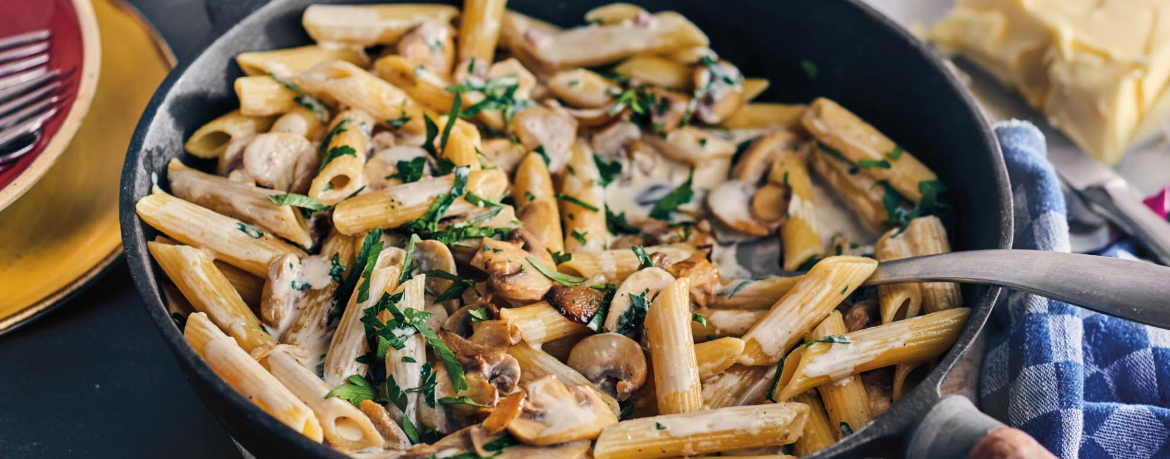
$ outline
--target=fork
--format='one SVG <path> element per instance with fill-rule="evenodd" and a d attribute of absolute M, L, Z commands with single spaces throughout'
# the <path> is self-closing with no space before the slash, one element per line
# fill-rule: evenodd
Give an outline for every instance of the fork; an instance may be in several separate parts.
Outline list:
<path fill-rule="evenodd" d="M 51 31 L 39 30 L 0 39 L 0 169 L 32 150 L 41 136 L 41 130 L 45 123 L 59 111 L 59 103 L 62 99 L 61 88 L 65 77 L 60 70 L 48 68 Z"/>

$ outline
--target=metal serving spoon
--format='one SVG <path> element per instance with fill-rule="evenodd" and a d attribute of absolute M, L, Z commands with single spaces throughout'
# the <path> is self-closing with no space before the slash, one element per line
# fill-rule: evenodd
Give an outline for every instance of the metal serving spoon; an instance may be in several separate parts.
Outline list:
<path fill-rule="evenodd" d="M 863 285 L 879 285 L 912 282 L 941 281 L 1001 286 L 1058 300 L 1106 314 L 1170 330 L 1170 268 L 1150 263 L 1089 255 L 1029 250 L 977 250 L 895 260 L 883 262 Z"/>

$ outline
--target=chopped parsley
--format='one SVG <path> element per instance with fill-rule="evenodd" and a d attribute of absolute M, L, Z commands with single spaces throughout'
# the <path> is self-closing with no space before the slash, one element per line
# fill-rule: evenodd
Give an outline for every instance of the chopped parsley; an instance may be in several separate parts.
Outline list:
<path fill-rule="evenodd" d="M 704 327 L 708 327 L 708 322 L 706 317 L 702 315 L 696 313 L 692 313 L 692 321 L 698 323 Z"/>
<path fill-rule="evenodd" d="M 264 236 L 264 233 L 252 226 L 241 222 L 237 222 L 236 227 L 238 230 L 255 239 L 258 239 Z"/>
<path fill-rule="evenodd" d="M 599 181 L 600 186 L 604 187 L 613 182 L 622 172 L 622 164 L 616 160 L 612 161 L 608 161 L 600 155 L 594 154 L 593 156 L 594 162 L 598 170 L 600 176 Z"/>
<path fill-rule="evenodd" d="M 322 122 L 327 121 L 329 116 L 329 111 L 327 106 L 321 101 L 287 79 L 270 72 L 269 76 L 297 94 L 294 98 L 294 102 L 317 115 Z"/>
<path fill-rule="evenodd" d="M 471 204 L 483 207 L 501 207 L 502 203 L 488 199 L 489 198 L 482 197 L 472 191 L 468 191 L 464 199 Z"/>
<path fill-rule="evenodd" d="M 448 87 L 446 91 L 458 93 L 473 91 L 481 92 L 484 96 L 483 100 L 469 107 L 461 113 L 463 117 L 471 117 L 487 110 L 498 110 L 502 112 L 506 124 L 510 123 L 512 117 L 518 110 L 526 105 L 526 101 L 518 99 L 516 95 L 520 85 L 519 78 L 515 75 L 506 75 L 492 78 L 480 83 L 468 80 L 461 84 Z"/>
<path fill-rule="evenodd" d="M 818 343 L 843 344 L 848 344 L 852 343 L 846 336 L 838 334 L 839 335 L 830 335 L 813 340 L 805 343 L 805 347 L 810 347 Z"/>
<path fill-rule="evenodd" d="M 319 201 L 308 196 L 292 193 L 283 194 L 267 195 L 266 199 L 274 204 L 282 206 L 291 206 L 314 211 L 323 211 L 329 207 Z"/>
<path fill-rule="evenodd" d="M 414 233 L 430 234 L 436 232 L 438 223 L 455 200 L 466 192 L 467 183 L 469 175 L 469 166 L 459 166 L 454 169 L 453 185 L 450 192 L 436 197 L 422 216 L 403 225 L 404 230 Z"/>
<path fill-rule="evenodd" d="M 639 234 L 642 230 L 628 223 L 624 212 L 619 214 L 613 214 L 606 205 L 606 222 L 608 231 L 612 234 L 618 235 L 623 234 Z"/>
<path fill-rule="evenodd" d="M 814 62 L 806 59 L 799 62 L 799 66 L 802 72 L 807 76 L 809 80 L 815 80 L 819 73 L 819 69 L 818 65 Z"/>
<path fill-rule="evenodd" d="M 538 271 L 546 277 L 566 287 L 575 287 L 589 280 L 588 279 L 564 274 L 540 264 L 537 260 L 530 256 L 525 259 L 537 269 Z"/>
<path fill-rule="evenodd" d="M 839 160 L 852 164 L 852 163 L 841 151 L 826 144 L 820 141 L 817 141 L 816 144 L 818 148 L 827 154 Z"/>
<path fill-rule="evenodd" d="M 291 289 L 298 291 L 303 291 L 307 290 L 311 288 L 311 284 L 304 282 L 299 282 L 295 280 L 291 280 L 290 285 Z"/>
<path fill-rule="evenodd" d="M 563 253 L 559 251 L 552 251 L 550 254 L 554 261 L 554 263 L 558 265 L 570 261 L 572 258 L 572 253 Z"/>
<path fill-rule="evenodd" d="M 404 283 L 413 276 L 411 274 L 412 269 L 414 248 L 416 244 L 420 241 L 420 237 L 416 234 L 411 234 L 406 247 L 399 279 L 399 284 Z"/>
<path fill-rule="evenodd" d="M 415 182 L 421 179 L 424 173 L 426 166 L 426 158 L 420 156 L 410 159 L 409 161 L 403 160 L 397 161 L 395 173 L 385 177 L 387 179 L 399 179 L 404 183 L 410 183 Z"/>
<path fill-rule="evenodd" d="M 769 401 L 778 402 L 775 398 L 777 387 L 782 374 L 786 357 L 781 357 L 776 366 L 775 372 L 770 382 L 766 397 Z"/>
<path fill-rule="evenodd" d="M 374 341 L 369 348 L 376 349 L 375 357 L 379 360 L 384 359 L 390 346 L 401 350 L 405 345 L 403 339 L 411 336 L 416 332 L 422 336 L 443 363 L 451 380 L 453 389 L 457 392 L 468 389 L 464 369 L 454 354 L 435 332 L 426 325 L 426 321 L 434 315 L 421 310 L 406 308 L 400 308 L 397 303 L 403 298 L 403 292 L 392 295 L 386 293 L 377 304 L 365 309 L 361 321 L 365 326 L 367 339 Z M 381 311 L 388 311 L 392 317 L 383 324 L 377 316 Z"/>
<path fill-rule="evenodd" d="M 587 245 L 588 241 L 586 237 L 589 232 L 581 233 L 577 229 L 573 229 L 570 236 L 579 243 L 583 245 Z"/>
<path fill-rule="evenodd" d="M 370 279 L 378 258 L 384 246 L 384 241 L 379 240 L 373 244 L 367 252 L 360 278 L 361 282 L 358 287 L 357 303 L 366 302 L 369 298 Z"/>
<path fill-rule="evenodd" d="M 469 287 L 478 294 L 480 293 L 475 288 L 475 281 L 471 279 L 465 279 L 441 270 L 427 270 L 424 274 L 429 277 L 435 277 L 453 282 L 450 287 L 433 299 L 433 303 L 440 303 L 448 300 L 461 298 L 462 295 Z M 486 308 L 483 312 L 486 314 Z"/>
<path fill-rule="evenodd" d="M 356 151 L 350 145 L 341 145 L 329 149 L 321 161 L 321 170 L 332 161 L 343 156 L 351 156 L 356 158 Z"/>
<path fill-rule="evenodd" d="M 640 264 L 640 268 L 638 269 L 650 268 L 655 266 L 651 258 L 642 246 L 635 245 L 631 247 L 631 249 L 637 258 Z"/>
<path fill-rule="evenodd" d="M 844 422 L 840 422 L 839 428 L 843 436 L 847 436 L 853 434 L 854 430 L 850 427 L 848 423 Z"/>
<path fill-rule="evenodd" d="M 749 139 L 743 141 L 738 144 L 734 153 L 731 158 L 730 166 L 727 173 L 727 178 L 729 179 L 733 177 L 733 173 L 736 165 L 751 145 L 753 141 Z"/>
<path fill-rule="evenodd" d="M 882 201 L 883 207 L 887 214 L 888 220 L 895 224 L 900 224 L 908 221 L 905 210 L 901 208 L 902 197 L 887 180 L 878 180 L 874 186 L 882 186 L 884 190 Z"/>
<path fill-rule="evenodd" d="M 477 308 L 472 308 L 468 310 L 468 313 L 471 317 L 472 322 L 481 322 L 491 320 L 490 314 L 486 306 L 482 306 Z"/>
<path fill-rule="evenodd" d="M 362 274 L 365 270 L 365 266 L 368 255 L 373 248 L 375 244 L 381 244 L 382 229 L 376 228 L 366 233 L 361 246 L 354 260 L 354 266 L 350 269 L 349 274 L 341 285 L 336 291 L 334 300 L 335 304 L 331 315 L 336 316 L 340 316 L 346 303 L 350 297 Z M 338 271 L 336 267 L 341 267 L 339 260 L 335 267 L 332 267 L 330 272 L 332 276 L 335 272 L 344 272 L 344 269 Z M 334 259 L 339 259 L 335 254 Z M 379 251 L 382 249 L 379 245 Z"/>
<path fill-rule="evenodd" d="M 902 146 L 898 145 L 895 145 L 894 149 L 890 151 L 885 153 L 884 155 L 891 160 L 897 160 L 901 158 L 905 152 Z"/>
<path fill-rule="evenodd" d="M 694 196 L 694 191 L 692 187 L 694 172 L 694 167 L 692 166 L 685 182 L 678 186 L 656 203 L 649 214 L 650 217 L 660 220 L 669 221 L 673 212 L 681 205 L 691 202 Z"/>
<path fill-rule="evenodd" d="M 489 406 L 478 403 L 468 396 L 464 395 L 457 397 L 443 397 L 438 399 L 437 401 L 439 405 L 446 405 L 461 404 L 473 406 L 478 407 L 483 407 L 485 408 Z"/>
<path fill-rule="evenodd" d="M 862 169 L 866 170 L 875 169 L 889 169 L 893 166 L 886 160 L 877 160 L 871 159 L 865 158 L 867 159 L 862 159 L 857 162 L 857 166 Z"/>
<path fill-rule="evenodd" d="M 599 308 L 590 320 L 586 325 L 589 329 L 599 333 L 602 332 L 602 328 L 607 318 L 609 309 L 616 291 L 616 286 L 610 282 L 605 284 L 593 286 L 591 288 L 601 291 L 604 295 Z"/>
<path fill-rule="evenodd" d="M 631 333 L 643 324 L 651 302 L 646 297 L 649 293 L 648 289 L 637 295 L 632 294 L 628 295 L 631 301 L 630 307 L 619 316 L 617 333 L 625 335 Z"/>
<path fill-rule="evenodd" d="M 533 149 L 533 152 L 539 154 L 545 163 L 546 167 L 550 165 L 550 158 L 547 153 L 543 145 L 540 145 Z"/>
<path fill-rule="evenodd" d="M 408 116 L 405 110 L 407 99 L 403 99 L 400 109 L 400 116 L 395 119 L 388 119 L 386 122 L 391 128 L 396 129 L 401 129 L 405 125 L 412 120 L 412 117 Z"/>
<path fill-rule="evenodd" d="M 660 423 L 661 422 L 657 422 L 655 423 L 657 431 L 658 430 L 666 430 L 666 426 Z"/>

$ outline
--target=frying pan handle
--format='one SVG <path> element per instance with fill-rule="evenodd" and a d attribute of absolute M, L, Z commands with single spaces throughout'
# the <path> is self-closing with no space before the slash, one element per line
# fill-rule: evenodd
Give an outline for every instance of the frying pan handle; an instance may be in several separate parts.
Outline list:
<path fill-rule="evenodd" d="M 217 36 L 223 31 L 230 27 L 244 18 L 249 14 L 270 1 L 268 0 L 206 0 L 206 9 L 212 26 L 213 36 Z"/>
<path fill-rule="evenodd" d="M 929 410 L 912 432 L 906 444 L 905 459 L 958 458 L 981 459 L 1057 459 L 1034 439 L 1024 432 L 1007 426 L 979 411 L 967 398 L 957 395 L 951 395 L 943 398 Z"/>

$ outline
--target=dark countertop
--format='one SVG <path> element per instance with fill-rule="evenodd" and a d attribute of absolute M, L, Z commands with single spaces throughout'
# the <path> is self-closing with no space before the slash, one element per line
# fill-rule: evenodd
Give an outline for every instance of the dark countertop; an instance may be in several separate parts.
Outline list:
<path fill-rule="evenodd" d="M 146 314 L 124 261 L 117 261 L 101 279 L 50 313 L 0 338 L 0 458 L 137 458 L 141 457 L 186 458 L 240 458 L 228 434 L 194 395 L 170 352 Z M 202 43 L 210 27 L 202 0 L 129 0 L 158 29 L 180 59 Z"/>

